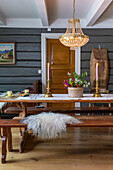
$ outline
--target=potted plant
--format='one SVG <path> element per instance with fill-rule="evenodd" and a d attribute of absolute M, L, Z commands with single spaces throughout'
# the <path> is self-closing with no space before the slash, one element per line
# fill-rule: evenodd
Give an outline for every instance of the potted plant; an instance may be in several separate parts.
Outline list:
<path fill-rule="evenodd" d="M 90 82 L 88 82 L 84 79 L 87 75 L 87 72 L 85 72 L 82 74 L 81 75 L 76 73 L 77 72 L 73 72 L 74 77 L 73 79 L 71 73 L 68 72 L 69 79 L 65 80 L 64 81 L 64 88 L 67 88 L 68 86 L 68 93 L 69 97 L 73 97 L 71 98 L 76 97 L 82 97 L 83 95 L 83 88 L 85 87 L 89 88 L 88 87 L 90 84 Z"/>

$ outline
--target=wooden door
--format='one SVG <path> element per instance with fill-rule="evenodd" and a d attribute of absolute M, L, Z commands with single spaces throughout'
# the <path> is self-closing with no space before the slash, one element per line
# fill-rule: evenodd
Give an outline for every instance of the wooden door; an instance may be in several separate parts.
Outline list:
<path fill-rule="evenodd" d="M 63 82 L 68 78 L 67 74 L 68 72 L 73 73 L 75 69 L 75 52 L 70 50 L 70 48 L 63 46 L 58 39 L 48 39 L 47 42 L 47 62 L 51 63 L 50 64 L 50 86 L 52 94 L 65 94 L 67 93 L 67 89 L 64 89 L 64 87 Z M 65 104 L 61 103 L 63 104 L 54 103 L 56 104 L 47 104 L 50 106 L 54 107 L 63 106 L 61 107 L 67 106 L 69 107 L 74 106 L 74 103 Z"/>

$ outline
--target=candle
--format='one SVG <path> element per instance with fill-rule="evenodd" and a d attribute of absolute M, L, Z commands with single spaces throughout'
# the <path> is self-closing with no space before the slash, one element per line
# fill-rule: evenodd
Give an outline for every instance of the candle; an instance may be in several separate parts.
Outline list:
<path fill-rule="evenodd" d="M 96 63 L 96 81 L 98 81 L 98 69 L 99 63 Z"/>
<path fill-rule="evenodd" d="M 49 82 L 49 63 L 47 63 L 47 79 Z"/>

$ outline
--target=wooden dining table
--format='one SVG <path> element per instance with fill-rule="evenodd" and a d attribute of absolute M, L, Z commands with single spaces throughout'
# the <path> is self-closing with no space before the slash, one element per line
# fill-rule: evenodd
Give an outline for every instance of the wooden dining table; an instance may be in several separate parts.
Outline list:
<path fill-rule="evenodd" d="M 23 118 L 27 116 L 27 104 L 30 103 L 53 103 L 62 103 L 75 102 L 86 103 L 84 102 L 91 103 L 113 103 L 113 94 L 102 94 L 102 97 L 93 97 L 93 94 L 84 94 L 83 97 L 79 98 L 72 98 L 68 97 L 68 94 L 53 94 L 53 97 L 44 97 L 44 94 L 32 94 L 30 95 L 25 97 L 19 96 L 20 95 L 10 97 L 4 96 L 0 97 L 0 102 L 15 103 L 16 103 L 18 107 L 22 107 L 22 113 L 20 114 L 20 118 Z M 24 126 L 24 130 L 22 132 L 22 140 L 20 146 L 20 152 L 23 152 L 25 144 L 27 140 L 26 134 L 27 134 L 25 129 L 26 125 L 20 123 L 19 120 L 0 120 L 0 127 L 4 129 L 3 132 L 3 137 L 4 137 L 2 141 L 2 156 L 4 156 L 5 154 L 5 157 L 3 157 L 2 162 L 3 164 L 5 161 L 6 155 L 6 139 L 8 138 L 9 145 L 9 150 L 11 150 L 12 146 L 12 141 L 11 128 L 17 126 L 15 127 L 23 128 Z M 84 116 L 77 118 L 83 121 L 83 123 L 81 124 L 68 125 L 66 126 L 79 127 L 113 127 L 113 116 L 107 116 L 89 117 L 91 116 L 85 117 L 87 116 L 83 117 Z M 7 129 L 7 128 L 11 131 L 8 131 L 8 135 L 5 133 Z M 87 111 L 91 111 L 91 107 L 87 109 L 90 109 Z M 113 109 L 111 108 L 112 113 L 113 113 Z M 109 108 L 107 108 L 107 111 L 109 111 Z M 96 109 L 98 110 L 98 106 Z M 104 110 L 105 109 L 101 110 L 104 111 Z M 93 111 L 95 111 L 94 109 Z"/>
<path fill-rule="evenodd" d="M 53 94 L 53 97 L 44 97 L 44 94 L 31 94 L 28 96 L 24 97 L 20 96 L 16 96 L 8 97 L 6 96 L 0 97 L 0 102 L 5 102 L 12 103 L 12 102 L 17 104 L 17 106 L 22 107 L 22 112 L 21 116 L 24 117 L 28 116 L 27 115 L 27 103 L 61 103 L 59 102 L 63 103 L 72 102 L 78 103 L 76 102 L 82 103 L 86 103 L 84 102 L 89 103 L 113 103 L 113 94 L 102 94 L 102 97 L 93 97 L 93 94 L 83 94 L 83 97 L 79 98 L 72 98 L 68 97 L 68 94 Z"/>

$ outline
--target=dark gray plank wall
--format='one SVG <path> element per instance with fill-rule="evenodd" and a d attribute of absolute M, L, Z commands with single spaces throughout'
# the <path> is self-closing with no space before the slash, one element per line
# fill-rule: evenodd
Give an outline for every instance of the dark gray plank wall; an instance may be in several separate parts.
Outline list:
<path fill-rule="evenodd" d="M 99 44 L 101 48 L 107 48 L 108 52 L 109 64 L 109 74 L 108 91 L 109 89 L 110 93 L 113 93 L 113 30 L 111 29 L 84 29 L 84 33 L 88 35 L 89 35 L 90 39 L 88 43 L 84 46 L 81 49 L 81 72 L 87 71 L 89 76 L 87 78 L 88 81 L 90 81 L 90 60 L 92 49 L 93 48 L 99 48 Z M 89 93 L 89 92 L 91 89 L 91 87 L 84 89 L 84 93 Z M 88 102 L 86 105 L 86 103 L 82 103 L 81 107 L 82 106 L 84 107 L 88 106 Z M 98 106 L 102 106 L 101 104 L 99 105 L 98 103 Z"/>
<path fill-rule="evenodd" d="M 108 91 L 109 89 L 110 93 L 113 93 L 113 30 L 111 29 L 84 29 L 84 33 L 88 35 L 89 35 L 90 39 L 88 43 L 84 46 L 81 49 L 81 72 L 87 71 L 89 75 L 90 73 L 90 58 L 92 50 L 92 48 L 99 48 L 99 44 L 101 48 L 107 48 L 108 52 L 109 64 L 109 74 Z M 91 88 L 89 88 L 84 90 L 85 93 L 88 93 Z M 87 79 L 88 80 L 90 81 L 90 74 Z"/>
<path fill-rule="evenodd" d="M 47 29 L 41 29 L 17 28 L 0 28 L 0 42 L 15 42 L 16 44 L 16 65 L 0 65 L 0 91 L 5 91 L 9 90 L 18 91 L 25 89 L 27 87 L 32 87 L 33 82 L 37 80 L 40 80 L 39 91 L 41 94 L 41 75 L 37 73 L 39 72 L 37 71 L 41 69 L 41 33 L 46 33 L 48 32 Z M 65 32 L 65 29 L 52 29 L 52 33 L 61 32 Z"/>
<path fill-rule="evenodd" d="M 41 82 L 41 75 L 38 74 L 38 70 L 41 69 L 41 33 L 48 33 L 47 29 L 32 29 L 24 28 L 26 29 L 20 28 L 22 29 L 14 28 L 0 28 L 0 42 L 15 42 L 16 44 L 16 65 L 3 65 L 5 66 L 0 65 L 0 91 L 4 91 L 12 89 L 14 91 L 19 91 L 29 86 L 32 87 L 32 85 L 33 81 L 38 80 Z M 109 81 L 108 88 L 112 93 L 113 91 L 113 30 L 111 29 L 85 29 L 83 30 L 85 34 L 89 35 L 90 39 L 89 43 L 82 47 L 81 52 L 82 50 L 81 57 L 81 72 L 87 71 L 89 75 L 90 70 L 90 59 L 92 48 L 98 48 L 98 47 L 100 43 L 101 48 L 107 48 L 108 50 L 109 64 Z M 66 29 L 52 29 L 51 33 L 64 33 Z M 89 92 L 90 88 L 84 90 L 85 93 Z M 90 81 L 90 76 L 86 79 Z M 41 91 L 41 84 L 40 85 L 40 93 Z"/>
<path fill-rule="evenodd" d="M 27 87 L 32 87 L 33 82 L 37 80 L 41 80 L 41 75 L 38 74 L 38 70 L 41 69 L 41 29 L 20 29 L 4 28 L 0 28 L 0 42 L 15 42 L 16 44 L 16 65 L 0 65 L 0 91 L 4 91 L 9 90 L 18 91 L 22 90 Z M 40 88 L 40 93 L 41 91 L 41 86 Z"/>

